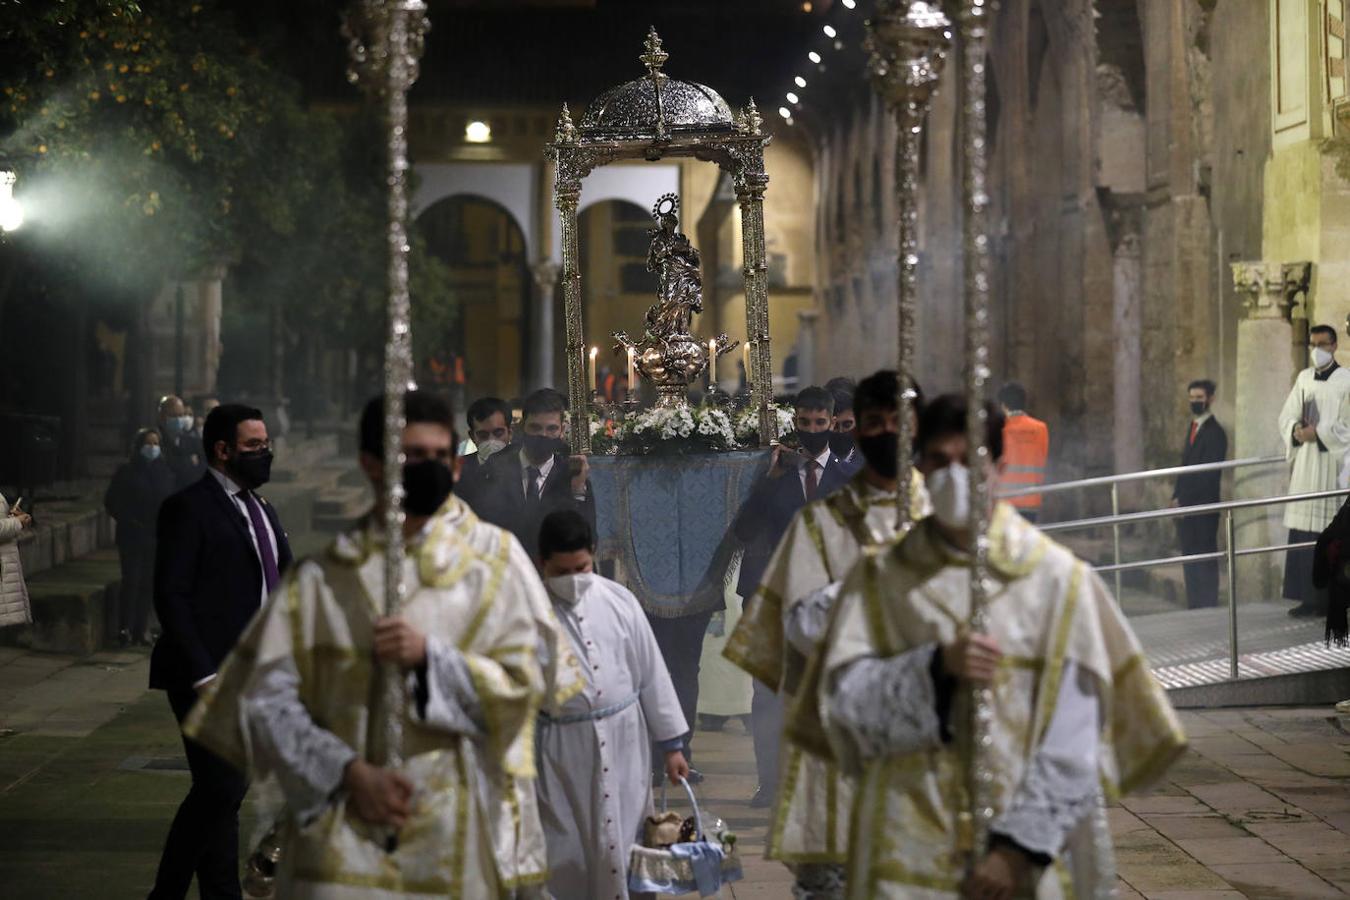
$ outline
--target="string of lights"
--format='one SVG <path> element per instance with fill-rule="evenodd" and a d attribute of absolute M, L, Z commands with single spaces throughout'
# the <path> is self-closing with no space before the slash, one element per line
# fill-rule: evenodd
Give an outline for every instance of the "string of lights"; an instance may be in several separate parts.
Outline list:
<path fill-rule="evenodd" d="M 846 45 L 839 33 L 840 29 L 827 21 L 822 26 L 821 30 L 828 42 L 823 48 L 811 48 L 806 54 L 809 61 L 815 68 L 816 74 L 823 73 L 826 67 L 825 55 L 831 51 L 842 51 Z M 792 79 L 796 89 L 787 89 L 783 96 L 787 103 L 778 107 L 778 113 L 786 125 L 791 126 L 796 124 L 795 111 L 803 109 L 804 101 L 802 92 L 808 87 L 807 74 L 798 74 Z M 854 11 L 857 6 L 857 0 L 839 0 L 845 11 Z M 811 13 L 813 9 L 812 2 L 802 2 L 802 12 Z"/>

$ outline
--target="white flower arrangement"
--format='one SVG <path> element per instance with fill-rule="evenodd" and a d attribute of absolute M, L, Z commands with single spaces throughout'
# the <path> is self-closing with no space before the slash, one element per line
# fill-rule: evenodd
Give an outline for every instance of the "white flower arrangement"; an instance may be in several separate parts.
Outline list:
<path fill-rule="evenodd" d="M 737 414 L 734 426 L 735 439 L 742 444 L 750 444 L 757 441 L 759 428 L 758 407 L 748 405 Z M 772 404 L 770 408 L 776 418 L 776 432 L 779 437 L 795 429 L 794 411 L 791 407 L 781 404 Z"/>
<path fill-rule="evenodd" d="M 654 407 L 643 410 L 608 428 L 608 423 L 596 417 L 591 422 L 592 445 L 597 451 L 627 455 L 662 454 L 679 454 L 693 452 L 714 452 L 735 450 L 743 446 L 737 437 L 732 415 L 726 410 L 712 405 L 690 408 L 672 408 Z"/>

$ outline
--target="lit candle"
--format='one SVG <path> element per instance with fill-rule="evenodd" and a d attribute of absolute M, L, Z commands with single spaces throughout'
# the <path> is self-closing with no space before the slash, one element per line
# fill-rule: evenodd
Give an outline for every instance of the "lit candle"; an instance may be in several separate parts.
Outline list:
<path fill-rule="evenodd" d="M 627 351 L 627 389 L 630 394 L 636 390 L 636 375 L 635 350 L 630 347 Z"/>
<path fill-rule="evenodd" d="M 717 380 L 716 375 L 717 344 L 716 339 L 709 339 L 709 352 L 708 383 L 709 389 L 715 388 Z"/>
<path fill-rule="evenodd" d="M 589 355 L 589 383 L 591 392 L 597 391 L 597 374 L 596 367 L 597 363 L 598 347 L 593 346 L 590 350 Z"/>

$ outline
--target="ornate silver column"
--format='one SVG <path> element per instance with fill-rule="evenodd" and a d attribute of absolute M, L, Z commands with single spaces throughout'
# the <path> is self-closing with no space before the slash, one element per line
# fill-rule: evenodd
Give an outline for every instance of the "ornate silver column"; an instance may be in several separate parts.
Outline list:
<path fill-rule="evenodd" d="M 776 418 L 772 409 L 772 361 L 768 306 L 768 287 L 763 208 L 763 198 L 769 179 L 764 170 L 762 141 L 745 142 L 734 150 L 732 180 L 742 215 L 743 273 L 747 312 L 747 332 L 751 347 L 751 371 L 747 374 L 752 387 L 752 402 L 758 410 L 760 445 L 766 448 L 776 437 Z M 751 97 L 737 124 L 738 132 L 756 138 L 762 134 L 762 119 Z"/>
<path fill-rule="evenodd" d="M 964 280 L 966 348 L 966 382 L 972 513 L 971 528 L 974 538 L 971 578 L 971 632 L 987 632 L 987 606 L 991 585 L 988 573 L 990 487 L 986 474 L 992 463 L 985 437 L 988 418 L 985 408 L 989 371 L 989 246 L 988 229 L 986 83 L 987 31 L 995 0 L 963 0 L 960 17 L 963 85 L 962 102 L 964 226 Z M 991 741 L 989 729 L 993 714 L 989 687 L 977 687 L 971 692 L 971 740 L 967 769 L 973 830 L 972 865 L 984 852 L 993 815 L 992 800 L 993 773 L 983 760 Z"/>
<path fill-rule="evenodd" d="M 571 156 L 561 156 L 556 149 L 551 152 L 556 163 L 555 180 L 555 205 L 560 215 L 560 235 L 564 299 L 569 403 L 571 422 L 569 437 L 572 453 L 590 453 L 590 433 L 589 424 L 590 394 L 586 382 L 585 357 L 578 236 L 578 208 L 582 179 L 590 168 L 575 164 Z M 568 149 L 575 149 L 578 139 L 578 133 L 565 102 L 555 131 L 555 145 Z"/>
<path fill-rule="evenodd" d="M 530 389 L 538 389 L 553 386 L 554 367 L 553 345 L 554 335 L 554 312 L 555 290 L 560 269 L 558 265 L 549 260 L 542 260 L 531 266 L 531 272 L 535 288 L 535 319 L 530 350 L 531 362 Z"/>
<path fill-rule="evenodd" d="M 428 23 L 424 0 L 356 0 L 342 24 L 352 61 L 348 73 L 349 81 L 358 82 L 383 104 L 387 130 L 388 214 L 386 241 L 389 254 L 388 283 L 388 328 L 385 352 L 384 387 L 384 520 L 386 542 L 384 614 L 398 616 L 407 592 L 403 579 L 404 525 L 401 438 L 405 425 L 404 394 L 412 384 L 413 369 L 408 275 L 407 194 L 407 92 L 415 81 Z M 372 712 L 370 758 L 393 767 L 401 762 L 403 689 L 397 666 L 383 666 L 381 701 Z"/>
<path fill-rule="evenodd" d="M 951 24 L 938 5 L 916 0 L 882 0 L 868 25 L 867 46 L 872 85 L 891 107 L 897 123 L 895 185 L 898 212 L 897 335 L 898 344 L 897 363 L 900 391 L 897 401 L 899 416 L 898 464 L 898 525 L 907 531 L 911 506 L 912 410 L 917 295 L 918 193 L 920 147 L 924 123 L 951 42 Z"/>

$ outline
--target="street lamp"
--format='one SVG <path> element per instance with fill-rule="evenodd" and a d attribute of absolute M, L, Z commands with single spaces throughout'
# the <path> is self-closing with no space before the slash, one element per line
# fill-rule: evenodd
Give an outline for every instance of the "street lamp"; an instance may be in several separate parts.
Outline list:
<path fill-rule="evenodd" d="M 10 170 L 0 170 L 0 230 L 7 233 L 15 231 L 22 226 L 24 219 L 22 205 L 13 195 L 13 187 L 17 178 L 15 173 Z"/>

